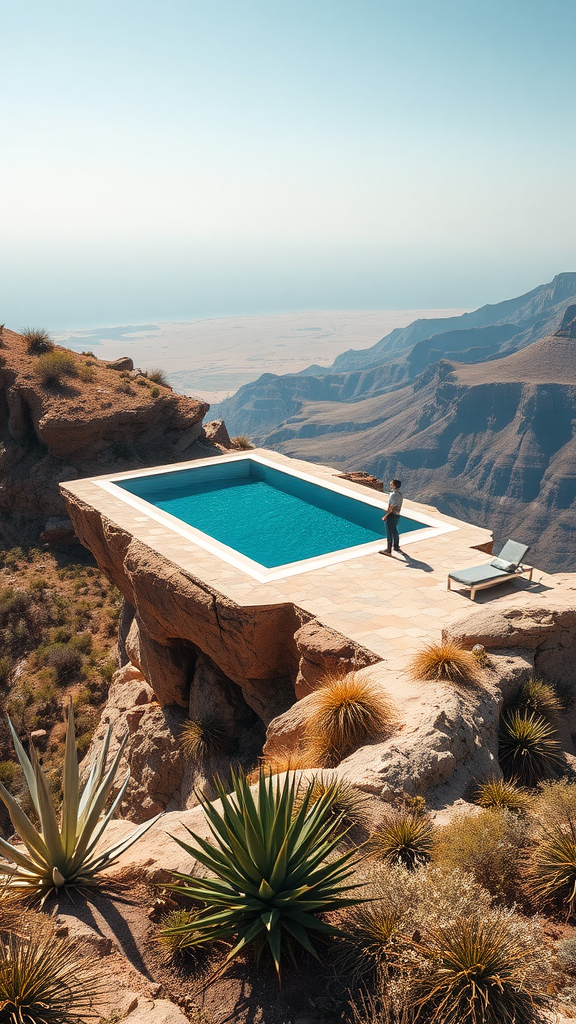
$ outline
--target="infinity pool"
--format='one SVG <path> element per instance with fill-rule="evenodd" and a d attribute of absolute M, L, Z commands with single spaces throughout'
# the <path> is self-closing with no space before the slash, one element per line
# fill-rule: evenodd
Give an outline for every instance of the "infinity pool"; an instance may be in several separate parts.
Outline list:
<path fill-rule="evenodd" d="M 382 521 L 387 497 L 367 490 L 366 497 L 349 492 L 331 480 L 318 482 L 308 475 L 277 468 L 262 457 L 245 455 L 193 464 L 184 469 L 145 472 L 136 476 L 117 478 L 101 485 L 125 495 L 125 500 L 151 512 L 161 521 L 189 528 L 192 538 L 216 541 L 216 548 L 203 544 L 226 559 L 226 553 L 241 556 L 241 565 L 258 577 L 258 571 L 291 567 L 291 572 L 314 567 L 316 560 L 332 554 L 335 560 L 377 550 L 385 545 L 385 525 Z M 427 517 L 418 518 L 402 515 L 398 525 L 401 535 L 440 525 Z"/>

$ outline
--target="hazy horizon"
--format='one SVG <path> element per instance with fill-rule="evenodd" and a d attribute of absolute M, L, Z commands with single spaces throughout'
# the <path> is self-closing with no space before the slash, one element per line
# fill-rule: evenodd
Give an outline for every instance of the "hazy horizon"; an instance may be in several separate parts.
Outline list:
<path fill-rule="evenodd" d="M 0 319 L 16 329 L 30 323 L 56 330 L 303 311 L 472 308 L 520 294 L 576 266 L 576 143 L 574 130 L 576 6 L 571 0 L 431 0 L 280 0 L 272 5 L 264 0 L 165 0 L 104 0 L 96 6 L 68 0 L 20 0 L 19 4 L 0 3 L 4 87 L 0 105 L 1 167 Z"/>

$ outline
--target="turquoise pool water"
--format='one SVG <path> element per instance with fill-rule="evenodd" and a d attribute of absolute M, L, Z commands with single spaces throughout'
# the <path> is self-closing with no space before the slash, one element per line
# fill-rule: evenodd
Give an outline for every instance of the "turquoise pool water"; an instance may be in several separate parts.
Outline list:
<path fill-rule="evenodd" d="M 382 509 L 247 458 L 234 461 L 115 482 L 117 486 L 142 499 L 269 569 L 381 540 L 386 536 Z M 423 524 L 401 516 L 398 527 L 400 533 L 421 529 Z"/>

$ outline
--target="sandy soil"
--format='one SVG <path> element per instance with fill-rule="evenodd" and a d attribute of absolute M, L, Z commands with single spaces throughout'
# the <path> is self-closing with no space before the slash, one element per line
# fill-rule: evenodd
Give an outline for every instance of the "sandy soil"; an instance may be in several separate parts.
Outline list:
<path fill-rule="evenodd" d="M 330 365 L 339 354 L 349 349 L 361 349 L 373 345 L 393 329 L 405 326 L 421 317 L 442 317 L 460 315 L 463 309 L 428 309 L 422 310 L 350 311 L 307 312 L 254 316 L 214 318 L 182 323 L 166 323 L 52 332 L 53 340 L 79 351 L 90 349 L 100 359 L 112 359 L 129 354 L 142 369 L 160 366 L 167 371 L 176 390 L 212 402 L 220 401 L 265 372 L 278 373 L 297 372 L 312 364 Z"/>

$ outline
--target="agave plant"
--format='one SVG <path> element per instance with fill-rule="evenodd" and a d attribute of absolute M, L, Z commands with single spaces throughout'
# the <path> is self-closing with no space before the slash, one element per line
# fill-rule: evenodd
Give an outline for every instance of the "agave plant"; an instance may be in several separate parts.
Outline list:
<path fill-rule="evenodd" d="M 98 873 L 108 867 L 156 821 L 159 815 L 144 823 L 126 838 L 103 851 L 95 848 L 125 793 L 130 777 L 129 771 L 109 809 L 105 810 L 127 737 L 122 741 L 110 767 L 106 767 L 112 731 L 109 727 L 98 758 L 94 763 L 84 786 L 80 782 L 75 733 L 73 706 L 70 702 L 66 739 L 63 781 L 63 797 L 58 818 L 46 776 L 39 762 L 32 743 L 28 757 L 10 720 L 8 721 L 17 757 L 21 765 L 40 827 L 39 832 L 17 802 L 0 783 L 0 796 L 7 808 L 14 828 L 25 847 L 26 853 L 0 838 L 0 852 L 13 863 L 0 865 L 0 874 L 7 878 L 10 889 L 46 898 L 50 891 L 71 887 L 88 887 L 98 885 Z"/>
<path fill-rule="evenodd" d="M 352 874 L 355 850 L 332 856 L 341 837 L 340 821 L 330 815 L 335 795 L 330 788 L 315 802 L 311 802 L 312 782 L 295 811 L 296 783 L 294 776 L 274 777 L 261 769 L 254 794 L 245 775 L 232 773 L 232 793 L 228 794 L 220 781 L 214 780 L 222 810 L 202 797 L 201 802 L 215 841 L 209 842 L 190 832 L 196 845 L 192 846 L 175 837 L 175 841 L 215 877 L 205 878 L 174 873 L 179 882 L 171 885 L 172 890 L 205 905 L 195 919 L 176 927 L 164 929 L 164 936 L 185 933 L 185 947 L 200 946 L 212 941 L 233 941 L 233 946 L 222 968 L 250 945 L 260 954 L 267 946 L 271 953 L 279 979 L 283 951 L 288 947 L 293 954 L 297 944 L 317 957 L 309 936 L 312 931 L 338 935 L 338 929 L 319 919 L 316 915 L 360 903 L 362 897 L 347 895 L 359 885 L 345 884 Z"/>
<path fill-rule="evenodd" d="M 541 826 L 536 846 L 532 852 L 528 883 L 529 891 L 539 905 L 561 903 L 565 908 L 567 918 L 574 916 L 576 909 L 576 824 L 572 819 L 555 827 Z"/>

